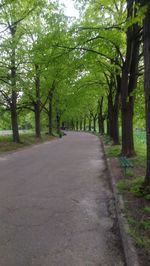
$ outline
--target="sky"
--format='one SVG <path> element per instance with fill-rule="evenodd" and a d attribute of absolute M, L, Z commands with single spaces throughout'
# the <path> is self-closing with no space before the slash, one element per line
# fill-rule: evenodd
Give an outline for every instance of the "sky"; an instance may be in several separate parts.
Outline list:
<path fill-rule="evenodd" d="M 78 18 L 79 17 L 79 13 L 74 7 L 73 1 L 71 0 L 60 0 L 58 1 L 66 6 L 65 11 L 65 15 L 69 16 L 73 16 Z"/>

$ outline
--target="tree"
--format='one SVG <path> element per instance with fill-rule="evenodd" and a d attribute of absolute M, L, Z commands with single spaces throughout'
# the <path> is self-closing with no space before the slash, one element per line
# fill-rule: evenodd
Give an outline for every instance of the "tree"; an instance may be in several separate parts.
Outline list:
<path fill-rule="evenodd" d="M 3 83 L 1 91 L 2 96 L 5 98 L 7 104 L 8 104 L 11 115 L 11 119 L 13 135 L 13 142 L 20 142 L 19 132 L 18 127 L 17 101 L 19 96 L 18 79 L 18 68 L 20 64 L 19 62 L 18 53 L 21 40 L 24 32 L 23 27 L 24 22 L 29 16 L 33 11 L 39 3 L 36 1 L 30 1 L 26 0 L 22 1 L 18 1 L 14 0 L 15 1 L 5 1 L 2 5 L 0 16 L 0 24 L 2 25 L 2 29 L 1 34 L 3 34 L 2 39 L 1 47 L 2 55 L 2 59 L 1 63 L 3 68 L 2 72 L 2 76 L 0 78 L 1 82 Z M 10 95 L 11 92 L 11 97 Z"/>
<path fill-rule="evenodd" d="M 128 26 L 126 36 L 127 40 L 126 47 L 126 51 L 125 60 L 123 64 L 122 72 L 121 87 L 121 99 L 122 121 L 122 154 L 127 156 L 131 156 L 135 155 L 134 143 L 133 132 L 133 126 L 134 104 L 134 95 L 133 93 L 136 88 L 137 84 L 138 74 L 139 52 L 140 44 L 140 40 L 141 36 L 140 32 L 141 26 L 140 27 L 137 22 L 132 23 L 131 21 L 131 25 Z M 127 0 L 127 18 L 130 23 L 130 19 L 134 19 L 136 17 L 137 13 L 137 7 L 135 4 L 136 1 Z"/>
<path fill-rule="evenodd" d="M 147 9 L 144 21 L 144 32 L 143 36 L 144 42 L 144 58 L 145 72 L 144 76 L 145 82 L 144 81 L 145 93 L 145 97 L 146 115 L 146 128 L 147 146 L 147 163 L 145 181 L 145 187 L 150 186 L 150 121 L 149 123 L 150 119 L 150 5 L 149 1 L 144 0 L 144 4 L 148 5 L 147 6 Z"/>

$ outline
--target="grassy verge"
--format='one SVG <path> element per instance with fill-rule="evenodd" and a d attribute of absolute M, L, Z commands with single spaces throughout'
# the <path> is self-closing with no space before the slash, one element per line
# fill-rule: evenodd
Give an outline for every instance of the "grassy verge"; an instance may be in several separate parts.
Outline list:
<path fill-rule="evenodd" d="M 147 191 L 143 190 L 143 185 L 145 172 L 146 160 L 146 147 L 145 143 L 137 141 L 135 142 L 136 156 L 129 159 L 133 162 L 134 168 L 130 170 L 128 170 L 126 176 L 119 180 L 117 183 L 118 192 L 122 194 L 124 199 L 126 215 L 129 223 L 130 231 L 129 233 L 132 237 L 139 251 L 140 258 L 143 264 L 140 265 L 150 265 L 150 248 L 149 250 L 150 242 L 150 188 L 147 189 Z M 119 145 L 115 146 L 110 144 L 105 145 L 106 156 L 113 160 L 112 157 L 118 157 L 121 150 L 121 146 Z"/>
<path fill-rule="evenodd" d="M 11 151 L 17 150 L 34 144 L 42 143 L 46 141 L 50 141 L 56 137 L 54 136 L 45 135 L 43 134 L 41 138 L 36 138 L 34 134 L 21 134 L 21 143 L 15 143 L 12 141 L 12 137 L 11 135 L 5 136 L 0 136 L 0 153 Z"/>

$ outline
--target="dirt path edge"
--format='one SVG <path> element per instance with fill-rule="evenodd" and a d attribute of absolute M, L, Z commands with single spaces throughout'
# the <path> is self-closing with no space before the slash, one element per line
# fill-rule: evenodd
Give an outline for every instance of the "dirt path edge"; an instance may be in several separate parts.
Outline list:
<path fill-rule="evenodd" d="M 119 194 L 117 189 L 116 182 L 114 176 L 113 167 L 112 169 L 111 164 L 109 158 L 106 157 L 105 150 L 102 138 L 101 140 L 102 146 L 104 153 L 105 160 L 108 171 L 109 177 L 110 177 L 110 181 L 112 188 L 114 196 L 115 201 L 115 205 L 118 222 L 120 233 L 123 249 L 126 262 L 126 266 L 140 266 L 138 259 L 138 257 L 137 252 L 132 239 L 129 234 L 129 225 L 125 215 L 125 210 L 124 203 L 122 195 Z"/>

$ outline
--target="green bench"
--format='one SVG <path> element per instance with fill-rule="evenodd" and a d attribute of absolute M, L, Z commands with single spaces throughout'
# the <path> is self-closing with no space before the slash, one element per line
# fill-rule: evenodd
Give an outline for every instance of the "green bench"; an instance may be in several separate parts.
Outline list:
<path fill-rule="evenodd" d="M 126 170 L 129 168 L 133 168 L 133 164 L 128 158 L 124 156 L 120 156 L 119 159 L 120 165 L 124 170 L 126 175 Z"/>

